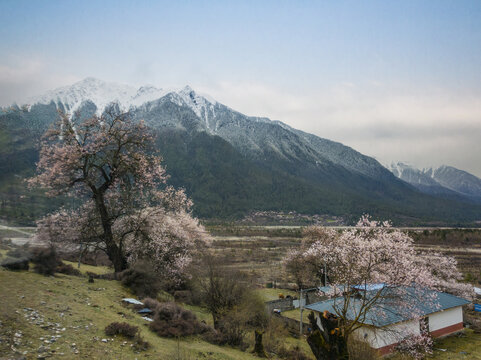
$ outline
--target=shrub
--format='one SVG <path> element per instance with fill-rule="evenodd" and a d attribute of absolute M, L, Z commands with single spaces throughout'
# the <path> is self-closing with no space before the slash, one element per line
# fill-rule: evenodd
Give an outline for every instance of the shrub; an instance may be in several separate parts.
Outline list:
<path fill-rule="evenodd" d="M 27 259 L 6 259 L 1 262 L 1 266 L 9 270 L 17 271 L 22 270 L 28 270 L 29 268 L 29 260 Z"/>
<path fill-rule="evenodd" d="M 191 304 L 193 303 L 192 298 L 192 291 L 188 290 L 176 290 L 173 295 L 176 302 L 180 302 L 186 304 Z"/>
<path fill-rule="evenodd" d="M 147 350 L 150 346 L 150 343 L 144 340 L 143 339 L 140 335 L 141 334 L 137 334 L 134 339 L 133 345 L 133 349 L 136 351 L 143 351 Z"/>
<path fill-rule="evenodd" d="M 155 297 L 160 290 L 161 286 L 158 275 L 154 272 L 153 267 L 147 263 L 143 262 L 137 264 L 133 267 L 129 269 L 125 270 L 120 274 L 120 278 L 123 285 L 131 289 L 132 292 L 140 298 L 145 297 Z"/>
<path fill-rule="evenodd" d="M 0 249 L 4 250 L 8 250 L 10 249 L 12 245 L 12 241 L 9 239 L 5 239 L 0 237 Z"/>
<path fill-rule="evenodd" d="M 140 335 L 139 328 L 136 326 L 130 325 L 125 322 L 120 323 L 118 322 L 113 322 L 105 328 L 105 334 L 109 336 L 120 335 L 134 340 L 132 346 L 135 351 L 142 351 L 146 350 L 150 347 L 150 343 L 144 340 Z"/>
<path fill-rule="evenodd" d="M 70 264 L 66 264 L 62 262 L 60 262 L 56 269 L 56 272 L 68 275 L 79 276 L 81 275 L 81 272 L 77 269 L 76 269 Z"/>
<path fill-rule="evenodd" d="M 281 346 L 278 351 L 277 354 L 280 358 L 284 359 L 295 360 L 309 360 L 310 358 L 297 346 L 294 347 L 290 349 L 288 349 L 283 346 Z"/>
<path fill-rule="evenodd" d="M 210 330 L 209 326 L 198 321 L 196 317 L 192 312 L 181 307 L 174 303 L 160 303 L 152 299 L 143 299 L 144 305 L 154 311 L 154 318 L 150 325 L 150 329 L 155 332 L 160 336 L 167 337 L 181 337 L 205 333 Z"/>
<path fill-rule="evenodd" d="M 6 254 L 8 257 L 17 258 L 29 259 L 30 258 L 30 254 L 27 247 L 18 247 L 8 251 Z"/>
<path fill-rule="evenodd" d="M 37 248 L 33 249 L 31 261 L 34 263 L 34 271 L 41 274 L 48 276 L 54 274 L 56 269 L 60 262 L 55 251 L 54 247 L 50 247 L 48 248 Z"/>
<path fill-rule="evenodd" d="M 253 291 L 250 290 L 245 293 L 241 303 L 237 306 L 237 311 L 241 312 L 246 320 L 245 323 L 248 326 L 252 328 L 260 328 L 265 329 L 268 325 L 270 320 L 268 315 L 266 311 L 264 300 L 261 296 Z"/>
<path fill-rule="evenodd" d="M 94 251 L 86 251 L 82 253 L 81 259 L 81 263 L 83 264 L 95 266 L 112 266 L 112 262 L 109 260 L 107 255 L 103 251 L 98 250 Z M 77 250 L 74 251 L 64 251 L 60 252 L 61 259 L 68 261 L 77 262 L 81 253 Z"/>
<path fill-rule="evenodd" d="M 96 279 L 102 279 L 111 281 L 112 280 L 121 280 L 121 274 L 123 273 L 113 273 L 99 274 L 88 271 L 86 273 L 89 278 Z"/>
<path fill-rule="evenodd" d="M 112 322 L 112 323 L 108 325 L 105 329 L 105 334 L 109 336 L 118 335 L 124 336 L 129 338 L 133 338 L 137 335 L 139 330 L 137 326 L 132 326 L 125 322 L 120 323 L 118 322 Z"/>
<path fill-rule="evenodd" d="M 149 297 L 148 298 L 144 298 L 142 301 L 145 307 L 149 308 L 150 309 L 154 312 L 154 316 L 157 311 L 157 309 L 162 305 L 158 301 Z"/>
<path fill-rule="evenodd" d="M 284 322 L 277 316 L 272 316 L 274 317 L 270 317 L 269 321 L 264 333 L 263 339 L 265 350 L 269 353 L 278 353 L 282 347 L 284 343 L 284 338 L 289 337 L 289 332 Z"/>
<path fill-rule="evenodd" d="M 217 345 L 230 345 L 239 347 L 244 350 L 248 345 L 244 342 L 246 331 L 244 315 L 234 310 L 233 310 L 221 318 L 219 322 L 218 329 L 207 332 L 204 336 L 204 340 Z"/>
<path fill-rule="evenodd" d="M 348 343 L 348 347 L 349 359 L 356 360 L 374 360 L 379 359 L 379 356 L 377 350 L 373 349 L 367 342 L 354 339 L 349 339 Z"/>

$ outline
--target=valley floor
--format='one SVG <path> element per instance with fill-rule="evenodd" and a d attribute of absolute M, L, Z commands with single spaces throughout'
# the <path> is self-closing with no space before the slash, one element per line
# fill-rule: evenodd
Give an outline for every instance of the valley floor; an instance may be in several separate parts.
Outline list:
<path fill-rule="evenodd" d="M 97 280 L 93 284 L 87 282 L 87 278 L 57 274 L 53 277 L 46 277 L 30 271 L 13 272 L 0 268 L 0 359 L 36 359 L 40 358 L 65 359 L 204 359 L 233 360 L 256 359 L 250 352 L 252 346 L 245 352 L 226 346 L 216 346 L 194 337 L 178 340 L 159 337 L 148 329 L 146 321 L 121 303 L 121 298 L 133 296 L 117 281 Z M 261 284 L 279 282 L 285 277 L 280 262 L 288 248 L 300 243 L 299 232 L 294 230 L 288 234 L 277 228 L 266 231 L 246 234 L 237 230 L 233 233 L 215 234 L 212 249 L 220 256 L 224 257 L 229 265 L 249 273 Z M 464 335 L 447 338 L 436 342 L 434 355 L 428 358 L 443 360 L 481 359 L 481 335 L 467 328 Z M 136 352 L 132 347 L 132 341 L 117 337 L 107 337 L 103 329 L 113 321 L 124 321 L 141 328 L 141 336 L 152 345 L 148 351 Z M 479 253 L 475 251 L 465 255 L 464 269 L 479 273 Z M 267 301 L 278 298 L 279 294 L 294 295 L 288 290 L 263 288 L 258 290 Z M 291 346 L 299 345 L 305 353 L 312 354 L 305 340 L 288 337 L 285 342 Z M 211 316 L 200 307 L 186 306 L 201 320 L 211 323 Z M 106 267 L 82 265 L 81 272 L 105 273 L 112 271 Z M 452 247 L 450 251 L 459 251 L 464 248 L 478 249 L 480 243 L 471 241 L 465 244 L 459 243 Z M 14 238 L 24 235 L 12 229 L 2 229 L 3 236 Z M 435 241 L 423 243 L 427 245 L 447 246 L 448 239 L 442 243 Z M 298 318 L 298 310 L 286 315 Z M 0 250 L 0 257 L 5 255 L 6 250 Z M 30 234 L 31 229 L 20 229 Z"/>

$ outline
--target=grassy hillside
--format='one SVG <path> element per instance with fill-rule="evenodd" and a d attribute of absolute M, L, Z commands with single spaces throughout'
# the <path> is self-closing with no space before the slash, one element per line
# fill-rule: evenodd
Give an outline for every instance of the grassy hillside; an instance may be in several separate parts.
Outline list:
<path fill-rule="evenodd" d="M 243 352 L 234 348 L 216 346 L 194 337 L 180 340 L 163 338 L 159 337 L 148 329 L 146 321 L 121 303 L 122 298 L 132 296 L 118 281 L 97 280 L 92 284 L 88 283 L 86 278 L 59 274 L 54 277 L 45 277 L 31 271 L 13 272 L 0 269 L 1 300 L 0 305 L 0 353 L 7 358 L 24 356 L 28 359 L 36 359 L 39 354 L 48 354 L 50 358 L 107 359 L 209 359 L 238 360 L 257 359 L 249 351 Z M 107 337 L 104 332 L 105 326 L 114 321 L 124 321 L 141 328 L 141 336 L 152 345 L 148 351 L 135 352 L 131 346 L 131 341 L 118 337 Z M 210 321 L 210 316 L 200 308 L 189 307 L 202 320 Z M 82 271 L 105 272 L 106 268 L 82 265 Z M 307 352 L 307 344 L 302 340 L 289 339 L 289 343 L 301 345 Z"/>
<path fill-rule="evenodd" d="M 2 292 L 0 304 L 0 359 L 20 358 L 37 359 L 41 353 L 47 358 L 58 359 L 211 359 L 239 360 L 258 359 L 248 351 L 244 352 L 232 348 L 216 346 L 195 338 L 178 340 L 158 337 L 147 328 L 147 322 L 121 303 L 121 298 L 131 296 L 117 281 L 97 280 L 92 284 L 88 283 L 86 278 L 59 274 L 54 277 L 45 277 L 31 271 L 23 272 L 13 272 L 0 269 L 0 284 Z M 434 355 L 429 359 L 481 359 L 481 336 L 468 328 L 463 335 L 444 339 L 436 342 Z M 152 345 L 148 351 L 137 352 L 132 348 L 130 340 L 118 337 L 107 337 L 102 330 L 112 321 L 124 321 L 141 328 L 141 336 Z M 201 320 L 210 321 L 210 316 L 200 308 L 189 306 L 190 310 L 194 311 Z M 305 339 L 298 340 L 290 338 L 285 341 L 292 346 L 299 345 L 309 354 Z M 82 271 L 107 272 L 107 268 L 82 265 Z M 265 295 L 269 298 L 280 290 L 268 290 Z"/>

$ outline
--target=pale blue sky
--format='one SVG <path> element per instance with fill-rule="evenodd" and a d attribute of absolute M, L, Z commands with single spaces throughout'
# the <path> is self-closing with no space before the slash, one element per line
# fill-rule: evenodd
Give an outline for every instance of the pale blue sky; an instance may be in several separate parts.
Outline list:
<path fill-rule="evenodd" d="M 161 87 L 179 87 L 187 84 L 246 114 L 272 117 L 320 136 L 340 141 L 382 161 L 405 160 L 419 166 L 450 164 L 481 175 L 481 45 L 481 1 L 236 1 L 43 1 L 1 0 L 0 5 L 0 106 L 91 76 L 105 80 L 139 85 L 148 83 Z"/>

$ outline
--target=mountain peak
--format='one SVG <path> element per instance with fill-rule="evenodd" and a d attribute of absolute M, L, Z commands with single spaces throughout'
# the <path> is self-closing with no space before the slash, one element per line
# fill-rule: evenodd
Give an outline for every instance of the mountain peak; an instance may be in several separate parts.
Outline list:
<path fill-rule="evenodd" d="M 467 172 L 448 165 L 442 165 L 436 168 L 434 167 L 424 168 L 421 170 L 401 162 L 396 163 L 392 163 L 389 169 L 395 176 L 417 187 L 422 191 L 432 193 L 434 188 L 438 191 L 441 188 L 469 197 L 481 198 L 481 179 Z"/>
<path fill-rule="evenodd" d="M 158 88 L 152 85 L 144 85 L 138 88 L 130 85 L 108 82 L 92 77 L 88 77 L 75 83 L 70 86 L 61 87 L 47 92 L 45 94 L 35 97 L 29 99 L 28 104 L 49 104 L 53 102 L 58 107 L 62 106 L 68 112 L 72 114 L 80 108 L 86 101 L 90 101 L 94 103 L 97 109 L 96 112 L 99 116 L 110 103 L 118 103 L 123 110 L 128 110 L 133 107 L 137 107 L 145 103 L 156 100 L 165 96 L 170 93 L 177 94 L 183 101 L 188 106 L 202 119 L 206 113 L 205 106 L 217 103 L 216 101 L 207 96 L 202 96 L 197 93 L 188 85 L 180 89 L 166 89 Z"/>
<path fill-rule="evenodd" d="M 190 85 L 185 85 L 180 91 L 180 92 L 185 93 L 187 93 L 194 92 L 194 91 L 191 87 Z"/>

